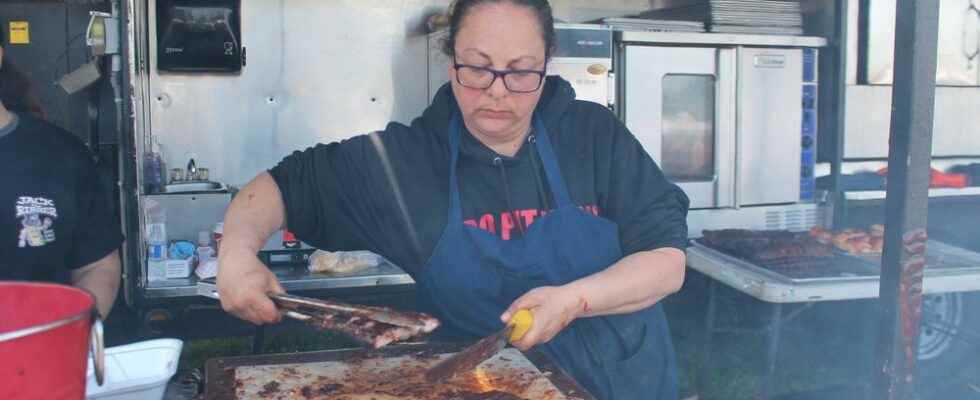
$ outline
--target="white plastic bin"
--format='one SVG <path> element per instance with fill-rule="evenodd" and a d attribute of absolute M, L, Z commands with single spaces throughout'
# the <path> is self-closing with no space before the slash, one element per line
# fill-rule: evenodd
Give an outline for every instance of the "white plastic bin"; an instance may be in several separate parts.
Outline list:
<path fill-rule="evenodd" d="M 86 398 L 90 400 L 159 400 L 163 398 L 168 382 L 176 372 L 183 342 L 176 339 L 156 339 L 106 349 L 105 354 L 106 367 L 105 374 L 105 382 L 101 387 L 96 383 L 91 360 L 89 361 L 86 390 Z"/>

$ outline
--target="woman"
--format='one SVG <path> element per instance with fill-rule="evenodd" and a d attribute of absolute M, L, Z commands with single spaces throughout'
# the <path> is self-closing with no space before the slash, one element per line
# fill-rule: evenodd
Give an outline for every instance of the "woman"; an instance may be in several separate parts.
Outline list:
<path fill-rule="evenodd" d="M 113 214 L 110 197 L 102 188 L 92 155 L 80 140 L 70 133 L 43 121 L 43 112 L 28 80 L 7 61 L 0 46 L 0 159 L 5 163 L 0 172 L 0 280 L 46 281 L 70 284 L 92 293 L 101 316 L 108 316 L 117 295 L 121 273 L 121 263 L 117 249 L 122 241 L 117 215 Z"/>
<path fill-rule="evenodd" d="M 382 254 L 407 270 L 418 283 L 418 307 L 439 317 L 443 324 L 434 339 L 473 339 L 499 330 L 515 310 L 526 307 L 535 315 L 532 328 L 515 346 L 524 350 L 537 346 L 570 372 L 577 381 L 601 399 L 671 399 L 677 396 L 675 361 L 660 300 L 679 289 L 684 278 L 687 199 L 677 186 L 669 183 L 639 143 L 607 109 L 591 103 L 576 100 L 569 84 L 557 77 L 544 78 L 546 65 L 555 43 L 550 5 L 545 0 L 459 0 L 454 4 L 445 51 L 450 57 L 450 82 L 439 91 L 430 107 L 408 127 L 393 122 L 384 131 L 294 153 L 271 170 L 258 176 L 236 196 L 227 213 L 217 283 L 224 309 L 255 323 L 276 322 L 280 316 L 264 293 L 282 291 L 274 276 L 255 256 L 269 235 L 284 226 L 315 247 L 333 250 L 367 249 Z"/>

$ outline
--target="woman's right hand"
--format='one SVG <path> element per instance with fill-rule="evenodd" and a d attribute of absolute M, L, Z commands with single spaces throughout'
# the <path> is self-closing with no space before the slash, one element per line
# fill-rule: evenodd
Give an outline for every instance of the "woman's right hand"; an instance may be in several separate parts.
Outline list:
<path fill-rule="evenodd" d="M 219 255 L 219 266 L 217 278 L 217 286 L 221 304 L 224 310 L 240 318 L 256 324 L 276 323 L 281 320 L 281 315 L 277 308 L 269 297 L 267 293 L 283 293 L 284 291 L 274 274 L 254 254 L 223 248 Z"/>

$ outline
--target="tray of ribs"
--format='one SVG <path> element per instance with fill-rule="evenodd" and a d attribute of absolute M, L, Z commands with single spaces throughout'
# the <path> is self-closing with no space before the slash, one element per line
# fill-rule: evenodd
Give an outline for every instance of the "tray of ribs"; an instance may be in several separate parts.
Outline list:
<path fill-rule="evenodd" d="M 784 230 L 766 230 L 725 229 L 721 230 L 704 230 L 703 237 L 696 240 L 697 244 L 748 264 L 774 273 L 777 278 L 790 281 L 800 281 L 847 277 L 867 277 L 876 276 L 879 272 L 865 261 L 836 250 L 832 244 L 821 241 L 810 232 L 799 232 Z"/>
<path fill-rule="evenodd" d="M 823 243 L 834 246 L 836 251 L 842 252 L 866 261 L 872 266 L 879 267 L 881 263 L 884 240 L 884 225 L 874 224 L 865 229 L 859 228 L 849 228 L 833 231 L 820 228 L 813 228 L 810 232 L 817 240 Z M 937 271 L 948 272 L 980 270 L 980 255 L 975 252 L 938 241 L 929 239 L 926 245 L 926 271 Z"/>
<path fill-rule="evenodd" d="M 473 370 L 439 383 L 429 383 L 423 375 L 430 367 L 465 347 L 466 343 L 421 343 L 395 345 L 376 350 L 360 349 L 220 358 L 209 360 L 205 367 L 205 399 L 260 399 L 425 400 L 429 399 L 452 400 L 589 400 L 594 399 L 542 354 L 533 350 L 525 354 L 514 348 L 505 349 Z"/>

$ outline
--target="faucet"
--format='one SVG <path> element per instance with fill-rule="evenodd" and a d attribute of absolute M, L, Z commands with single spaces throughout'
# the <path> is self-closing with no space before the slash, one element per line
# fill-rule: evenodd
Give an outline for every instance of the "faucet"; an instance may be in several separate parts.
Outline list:
<path fill-rule="evenodd" d="M 193 158 L 191 158 L 188 163 L 186 169 L 186 179 L 189 180 L 197 180 L 197 168 L 195 162 Z"/>

